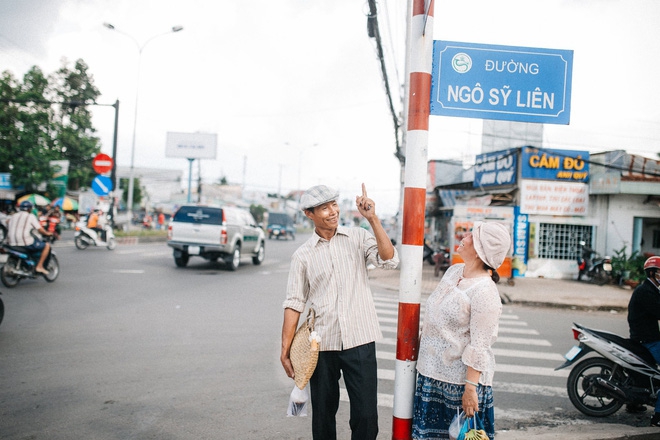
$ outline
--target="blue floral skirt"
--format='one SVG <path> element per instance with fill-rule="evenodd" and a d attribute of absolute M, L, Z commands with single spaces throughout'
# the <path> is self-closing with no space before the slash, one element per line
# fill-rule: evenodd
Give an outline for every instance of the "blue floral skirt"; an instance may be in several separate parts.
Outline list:
<path fill-rule="evenodd" d="M 452 420 L 462 409 L 462 397 L 464 390 L 464 385 L 460 385 L 443 382 L 418 374 L 413 409 L 413 439 L 449 439 L 448 430 Z M 492 387 L 479 384 L 477 391 L 480 410 L 478 414 L 484 425 L 484 429 L 491 440 L 494 440 L 494 408 Z"/>

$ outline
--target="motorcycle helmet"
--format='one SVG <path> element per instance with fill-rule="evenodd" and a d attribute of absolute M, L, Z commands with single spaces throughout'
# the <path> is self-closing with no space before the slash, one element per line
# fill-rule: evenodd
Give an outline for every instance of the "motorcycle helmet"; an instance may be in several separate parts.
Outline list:
<path fill-rule="evenodd" d="M 19 205 L 19 209 L 23 211 L 31 211 L 33 207 L 32 203 L 31 202 L 26 200 L 26 201 L 21 202 Z"/>
<path fill-rule="evenodd" d="M 648 276 L 652 276 L 659 268 L 660 270 L 660 257 L 658 256 L 654 256 L 647 259 L 644 264 L 644 270 L 647 275 Z"/>

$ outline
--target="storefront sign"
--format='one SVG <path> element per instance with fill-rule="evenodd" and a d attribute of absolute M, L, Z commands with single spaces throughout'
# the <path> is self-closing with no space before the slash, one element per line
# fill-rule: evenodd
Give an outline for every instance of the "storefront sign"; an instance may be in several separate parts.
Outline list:
<path fill-rule="evenodd" d="M 0 173 L 0 189 L 12 189 L 11 181 L 11 177 L 10 173 Z"/>
<path fill-rule="evenodd" d="M 521 160 L 522 178 L 565 181 L 574 182 L 587 182 L 589 177 L 589 151 L 539 149 L 532 147 L 523 147 Z"/>
<path fill-rule="evenodd" d="M 572 75 L 573 51 L 444 41 L 434 41 L 432 73 L 431 114 L 435 115 L 557 124 L 569 124 Z"/>
<path fill-rule="evenodd" d="M 535 180 L 522 180 L 520 187 L 520 213 L 525 214 L 552 215 L 569 216 L 586 216 L 588 211 L 589 193 L 587 184 L 570 182 L 555 182 Z"/>
<path fill-rule="evenodd" d="M 528 229 L 529 231 L 528 215 L 520 213 L 520 209 L 517 205 L 514 209 L 514 213 L 515 217 L 514 222 L 513 251 L 513 255 L 512 272 L 514 277 L 523 276 L 526 271 L 528 244 Z"/>
<path fill-rule="evenodd" d="M 474 168 L 475 175 L 473 182 L 473 187 L 481 187 L 513 184 L 516 182 L 517 160 L 516 149 L 502 151 L 482 154 L 476 156 L 476 162 Z"/>

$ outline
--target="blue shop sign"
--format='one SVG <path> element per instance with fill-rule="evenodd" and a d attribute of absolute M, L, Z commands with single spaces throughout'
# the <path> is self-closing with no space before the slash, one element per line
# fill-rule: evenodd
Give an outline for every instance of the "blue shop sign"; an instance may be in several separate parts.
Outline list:
<path fill-rule="evenodd" d="M 441 41 L 435 40 L 433 48 L 432 83 L 430 113 L 435 115 L 569 125 L 572 78 L 573 50 L 566 50 L 535 48 Z"/>
<path fill-rule="evenodd" d="M 0 189 L 12 189 L 11 180 L 11 174 L 9 173 L 0 173 Z"/>
<path fill-rule="evenodd" d="M 563 181 L 578 182 L 587 182 L 589 178 L 589 161 L 590 155 L 588 151 L 574 150 L 560 150 L 542 149 L 531 147 L 524 147 L 522 153 L 521 162 L 522 160 L 521 173 L 523 179 L 537 179 Z"/>
<path fill-rule="evenodd" d="M 502 151 L 482 154 L 476 156 L 476 160 L 474 168 L 474 173 L 473 187 L 481 187 L 501 185 L 510 185 L 516 183 L 517 161 L 517 149 L 510 149 Z"/>

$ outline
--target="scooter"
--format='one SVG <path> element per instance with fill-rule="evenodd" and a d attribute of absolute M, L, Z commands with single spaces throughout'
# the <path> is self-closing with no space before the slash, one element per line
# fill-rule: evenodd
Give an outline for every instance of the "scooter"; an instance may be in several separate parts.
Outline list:
<path fill-rule="evenodd" d="M 434 271 L 434 276 L 438 278 L 440 271 L 445 272 L 450 267 L 451 263 L 451 256 L 448 248 L 442 248 L 441 250 L 434 253 L 433 258 L 435 264 Z"/>
<path fill-rule="evenodd" d="M 6 262 L 0 271 L 0 279 L 5 286 L 9 288 L 15 287 L 21 279 L 35 279 L 39 276 L 43 276 L 47 282 L 52 282 L 56 280 L 60 271 L 58 260 L 52 247 L 44 263 L 44 268 L 48 271 L 47 275 L 36 272 L 36 266 L 40 257 L 41 251 L 30 253 L 26 251 L 24 247 L 18 246 L 11 246 L 3 243 L 0 247 L 0 253 L 7 254 L 8 257 Z M 47 241 L 49 237 L 44 237 Z"/>
<path fill-rule="evenodd" d="M 590 329 L 581 325 L 574 323 L 572 328 L 574 337 L 579 343 L 565 354 L 566 362 L 554 370 L 559 370 L 573 365 L 567 384 L 568 396 L 574 406 L 585 415 L 596 417 L 604 417 L 614 414 L 625 404 L 654 406 L 660 389 L 660 370 L 650 352 L 641 344 L 608 332 Z M 594 353 L 598 356 L 589 356 L 573 366 L 576 362 L 589 353 Z"/>
<path fill-rule="evenodd" d="M 427 261 L 430 265 L 434 265 L 435 263 L 434 256 L 438 251 L 429 246 L 425 240 L 423 248 L 423 261 Z"/>
<path fill-rule="evenodd" d="M 103 241 L 96 231 L 82 224 L 77 224 L 74 236 L 74 243 L 76 247 L 81 250 L 84 250 L 91 245 L 102 247 L 103 246 L 107 247 L 108 250 L 113 250 L 116 246 L 115 236 L 112 227 L 109 225 L 105 225 L 103 229 L 105 237 Z"/>
<path fill-rule="evenodd" d="M 599 258 L 595 251 L 586 245 L 585 241 L 579 241 L 581 251 L 577 261 L 579 270 L 577 280 L 580 281 L 585 276 L 592 282 L 600 286 L 612 282 L 612 263 L 610 255 L 603 258 Z"/>

